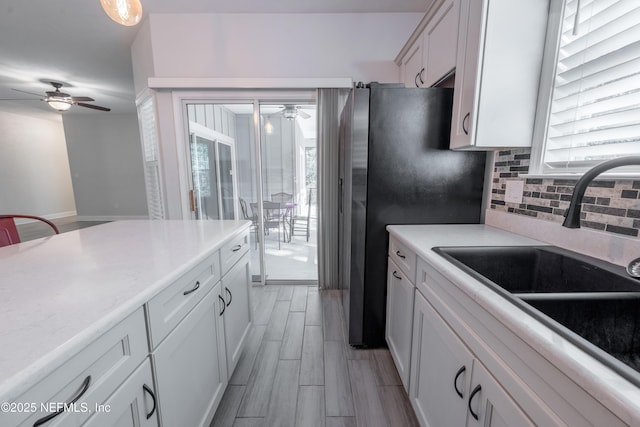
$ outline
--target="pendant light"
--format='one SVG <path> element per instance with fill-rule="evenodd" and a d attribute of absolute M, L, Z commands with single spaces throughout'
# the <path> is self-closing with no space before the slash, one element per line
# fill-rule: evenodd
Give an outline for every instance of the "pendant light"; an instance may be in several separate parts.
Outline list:
<path fill-rule="evenodd" d="M 113 21 L 125 26 L 134 26 L 142 19 L 142 8 L 140 0 L 100 0 L 101 5 L 104 10 Z"/>

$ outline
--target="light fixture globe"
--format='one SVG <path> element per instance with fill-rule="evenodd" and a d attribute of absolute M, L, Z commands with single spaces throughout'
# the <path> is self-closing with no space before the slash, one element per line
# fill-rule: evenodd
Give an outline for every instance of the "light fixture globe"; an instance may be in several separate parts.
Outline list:
<path fill-rule="evenodd" d="M 101 5 L 104 10 L 113 21 L 125 26 L 133 26 L 140 22 L 142 15 L 142 8 L 140 0 L 100 0 Z"/>
<path fill-rule="evenodd" d="M 48 105 L 52 107 L 54 109 L 60 112 L 63 112 L 69 110 L 72 105 L 70 102 L 67 102 L 63 100 L 47 100 Z"/>

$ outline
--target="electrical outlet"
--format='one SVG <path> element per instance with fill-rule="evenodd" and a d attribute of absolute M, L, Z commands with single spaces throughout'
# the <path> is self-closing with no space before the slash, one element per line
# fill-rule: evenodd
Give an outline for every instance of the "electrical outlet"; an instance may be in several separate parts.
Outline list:
<path fill-rule="evenodd" d="M 506 182 L 505 195 L 505 201 L 511 203 L 522 203 L 524 184 L 524 180 L 510 180 Z"/>

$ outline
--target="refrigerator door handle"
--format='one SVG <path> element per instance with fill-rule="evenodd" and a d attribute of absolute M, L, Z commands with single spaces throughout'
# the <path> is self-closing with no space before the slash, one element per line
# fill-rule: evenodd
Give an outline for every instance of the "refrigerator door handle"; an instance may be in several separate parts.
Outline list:
<path fill-rule="evenodd" d="M 344 197 L 343 190 L 343 180 L 341 177 L 339 180 L 339 197 L 338 201 L 339 205 L 339 213 L 343 213 L 343 202 L 344 204 L 343 197 Z"/>

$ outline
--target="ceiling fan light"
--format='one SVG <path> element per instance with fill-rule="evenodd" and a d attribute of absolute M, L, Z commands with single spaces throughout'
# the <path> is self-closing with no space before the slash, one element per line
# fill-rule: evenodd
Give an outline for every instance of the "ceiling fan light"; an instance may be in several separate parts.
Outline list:
<path fill-rule="evenodd" d="M 142 15 L 142 8 L 140 0 L 100 0 L 101 6 L 109 17 L 114 21 L 125 26 L 133 26 L 140 22 Z"/>
<path fill-rule="evenodd" d="M 291 106 L 286 106 L 282 113 L 284 117 L 290 120 L 294 119 L 296 118 L 298 113 L 296 108 Z"/>
<path fill-rule="evenodd" d="M 49 106 L 50 106 L 54 109 L 61 112 L 69 110 L 71 106 L 71 103 L 59 100 L 48 100 L 47 102 Z"/>

